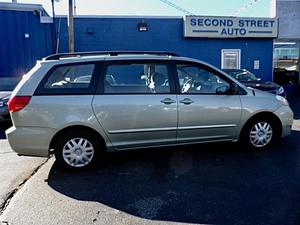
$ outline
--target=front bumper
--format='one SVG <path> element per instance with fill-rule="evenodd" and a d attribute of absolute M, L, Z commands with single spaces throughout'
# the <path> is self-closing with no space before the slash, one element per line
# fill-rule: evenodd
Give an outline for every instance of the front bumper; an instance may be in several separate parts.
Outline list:
<path fill-rule="evenodd" d="M 49 128 L 33 127 L 15 127 L 13 126 L 6 131 L 6 135 L 9 143 L 11 147 L 14 151 L 20 155 L 32 156 L 47 157 L 49 156 L 49 149 L 50 143 L 56 131 L 57 130 Z"/>
<path fill-rule="evenodd" d="M 282 137 L 284 137 L 290 135 L 292 127 L 293 121 L 293 116 L 294 116 L 293 112 L 289 106 L 283 105 L 275 111 L 275 113 L 279 118 L 281 120 L 282 126 Z"/>

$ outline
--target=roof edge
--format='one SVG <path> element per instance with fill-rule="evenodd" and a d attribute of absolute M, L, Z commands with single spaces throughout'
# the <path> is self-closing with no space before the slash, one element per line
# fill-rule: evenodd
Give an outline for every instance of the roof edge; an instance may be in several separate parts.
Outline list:
<path fill-rule="evenodd" d="M 50 17 L 48 13 L 46 11 L 41 4 L 35 4 L 19 3 L 1 2 L 0 3 L 0 10 L 5 10 L 22 11 L 30 11 L 34 12 L 35 11 L 39 11 L 41 14 L 41 16 L 45 16 Z"/>
<path fill-rule="evenodd" d="M 182 16 L 167 16 L 143 15 L 74 15 L 74 18 L 127 18 L 144 19 L 181 19 L 184 17 Z M 56 18 L 67 18 L 67 15 L 55 15 Z"/>

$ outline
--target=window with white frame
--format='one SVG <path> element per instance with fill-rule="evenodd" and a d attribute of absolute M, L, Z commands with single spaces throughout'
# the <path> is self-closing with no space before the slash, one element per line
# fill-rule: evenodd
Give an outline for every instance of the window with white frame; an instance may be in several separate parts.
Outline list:
<path fill-rule="evenodd" d="M 222 49 L 221 60 L 221 68 L 224 69 L 240 69 L 241 61 L 241 50 L 239 49 Z"/>

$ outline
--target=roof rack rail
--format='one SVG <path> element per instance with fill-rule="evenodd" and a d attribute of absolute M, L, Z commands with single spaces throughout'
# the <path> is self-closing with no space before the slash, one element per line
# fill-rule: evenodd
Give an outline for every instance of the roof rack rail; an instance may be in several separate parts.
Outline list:
<path fill-rule="evenodd" d="M 115 56 L 127 54 L 132 54 L 151 55 L 160 55 L 175 56 L 179 56 L 178 54 L 170 52 L 158 51 L 93 51 L 91 52 L 82 52 L 66 53 L 54 54 L 43 58 L 44 61 L 51 60 L 57 60 L 61 58 L 76 57 L 88 56 L 101 55 L 106 55 Z"/>

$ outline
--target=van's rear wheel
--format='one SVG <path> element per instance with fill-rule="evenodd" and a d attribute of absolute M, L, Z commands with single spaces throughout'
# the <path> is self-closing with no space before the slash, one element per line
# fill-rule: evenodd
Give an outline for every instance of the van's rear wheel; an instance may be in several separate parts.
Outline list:
<path fill-rule="evenodd" d="M 247 124 L 242 135 L 242 141 L 246 143 L 250 149 L 253 149 L 259 151 L 264 150 L 269 148 L 278 140 L 280 135 L 278 130 L 279 130 L 277 126 L 276 128 L 276 124 L 272 119 L 266 118 L 259 118 L 254 120 Z"/>
<path fill-rule="evenodd" d="M 77 131 L 73 132 L 68 131 L 60 136 L 56 141 L 54 151 L 55 149 L 55 156 L 57 161 L 60 166 L 69 170 L 78 171 L 87 169 L 95 165 L 96 161 L 98 161 L 100 157 L 100 149 L 101 145 L 99 141 L 95 136 L 86 132 L 81 131 Z"/>

